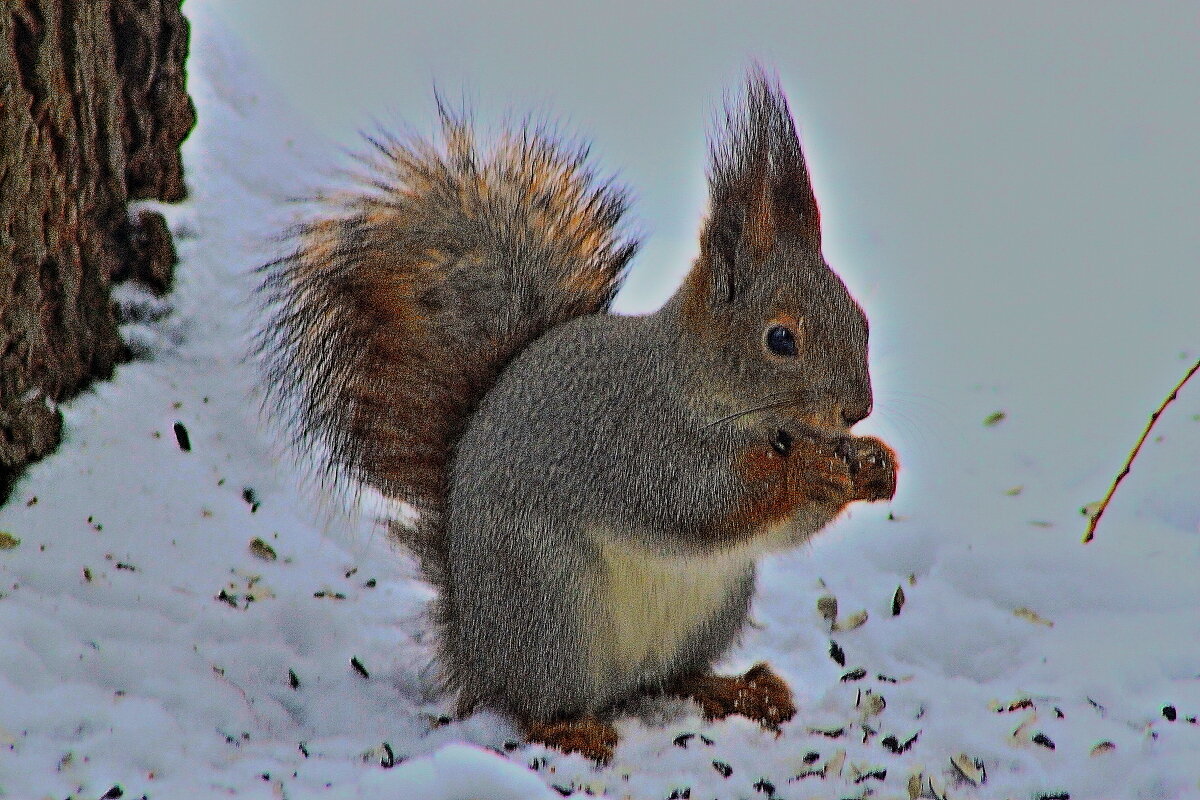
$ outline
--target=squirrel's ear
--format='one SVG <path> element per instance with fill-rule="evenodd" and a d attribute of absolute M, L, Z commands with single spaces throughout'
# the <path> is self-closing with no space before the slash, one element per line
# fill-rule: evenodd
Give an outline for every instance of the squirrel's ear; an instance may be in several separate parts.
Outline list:
<path fill-rule="evenodd" d="M 819 212 L 797 134 L 785 98 L 777 83 L 757 67 L 747 79 L 744 97 L 725 106 L 724 116 L 710 142 L 709 191 L 711 208 L 701 236 L 701 256 L 716 283 L 718 295 L 733 301 L 744 283 L 753 278 L 754 265 L 762 262 L 782 236 L 793 236 L 817 251 L 820 246 Z"/>

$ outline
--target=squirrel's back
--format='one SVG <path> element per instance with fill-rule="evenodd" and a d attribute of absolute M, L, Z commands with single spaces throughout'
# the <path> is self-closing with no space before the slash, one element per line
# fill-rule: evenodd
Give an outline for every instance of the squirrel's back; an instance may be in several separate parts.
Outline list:
<path fill-rule="evenodd" d="M 450 456 L 470 414 L 506 364 L 530 342 L 567 319 L 606 311 L 637 243 L 619 230 L 627 199 L 623 190 L 595 176 L 585 147 L 562 144 L 544 129 L 528 125 L 501 134 L 490 147 L 478 146 L 468 120 L 440 108 L 441 141 L 376 137 L 356 187 L 323 200 L 316 219 L 293 230 L 291 253 L 263 268 L 262 294 L 272 315 L 257 344 L 267 372 L 267 405 L 283 412 L 301 452 L 316 452 L 325 476 L 340 485 L 366 484 L 392 499 L 408 502 L 421 513 L 418 530 L 405 538 L 436 583 L 445 564 L 441 530 Z"/>

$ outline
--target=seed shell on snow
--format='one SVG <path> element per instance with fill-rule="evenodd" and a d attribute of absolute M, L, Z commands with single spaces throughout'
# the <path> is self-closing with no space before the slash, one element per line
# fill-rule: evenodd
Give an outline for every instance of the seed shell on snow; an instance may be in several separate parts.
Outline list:
<path fill-rule="evenodd" d="M 275 561 L 277 558 L 277 554 L 273 547 L 259 537 L 255 537 L 249 544 L 249 549 L 252 555 L 266 561 Z"/>
<path fill-rule="evenodd" d="M 1034 708 L 1033 700 L 1027 697 L 1023 697 L 1006 704 L 994 701 L 990 705 L 991 709 L 997 713 L 1006 713 L 1024 709 L 1030 709 Z"/>
<path fill-rule="evenodd" d="M 836 597 L 829 595 L 823 595 L 817 599 L 816 605 L 818 613 L 833 625 L 836 621 L 838 610 L 838 603 Z"/>
<path fill-rule="evenodd" d="M 979 786 L 986 782 L 986 772 L 982 761 L 972 758 L 968 754 L 960 752 L 950 758 L 950 762 L 961 777 L 974 786 Z"/>
<path fill-rule="evenodd" d="M 392 769 L 398 762 L 390 743 L 384 741 L 381 746 L 383 754 L 380 760 L 381 767 L 385 769 Z"/>
<path fill-rule="evenodd" d="M 886 701 L 883 696 L 875 693 L 872 690 L 868 689 L 860 693 L 856 705 L 863 714 L 864 718 L 875 716 L 883 712 L 886 707 Z"/>
<path fill-rule="evenodd" d="M 173 423 L 173 430 L 179 449 L 184 452 L 191 452 L 191 448 L 190 437 L 188 431 L 181 421 Z"/>
<path fill-rule="evenodd" d="M 1030 714 L 1030 716 L 1020 723 L 1011 735 L 1011 738 L 1023 742 L 1029 740 L 1031 729 L 1038 719 L 1036 714 Z"/>
<path fill-rule="evenodd" d="M 855 784 L 861 784 L 871 780 L 877 780 L 882 781 L 886 780 L 887 774 L 887 768 L 876 765 L 871 765 L 863 763 L 855 763 L 851 764 L 852 782 Z"/>
<path fill-rule="evenodd" d="M 944 782 L 932 775 L 928 777 L 928 787 L 930 796 L 937 800 L 949 800 L 949 796 Z"/>
<path fill-rule="evenodd" d="M 1113 742 L 1105 740 L 1094 745 L 1090 752 L 1090 756 L 1094 757 L 1115 751 L 1116 750 L 1116 746 Z"/>
<path fill-rule="evenodd" d="M 839 738 L 845 735 L 845 727 L 830 727 L 826 728 L 812 727 L 808 729 L 810 733 L 821 735 L 830 738 Z"/>
<path fill-rule="evenodd" d="M 906 787 L 909 800 L 916 800 L 921 796 L 925 782 L 922 772 L 918 771 L 913 773 L 908 777 Z"/>
<path fill-rule="evenodd" d="M 892 602 L 892 615 L 897 616 L 899 615 L 904 605 L 906 598 L 902 586 L 898 586 L 895 591 Z"/>
<path fill-rule="evenodd" d="M 811 768 L 799 772 L 788 780 L 789 783 L 803 780 L 814 777 L 823 779 L 825 777 L 824 770 L 820 768 Z"/>
<path fill-rule="evenodd" d="M 360 660 L 355 656 L 351 656 L 350 663 L 352 667 L 359 675 L 365 679 L 369 679 L 370 675 L 368 671 Z"/>
<path fill-rule="evenodd" d="M 894 754 L 901 754 L 908 751 L 916 743 L 921 733 L 920 729 L 906 740 L 902 742 L 893 734 L 888 735 L 881 740 L 881 744 L 885 749 Z"/>
<path fill-rule="evenodd" d="M 823 769 L 823 775 L 827 778 L 831 775 L 836 777 L 841 775 L 846 761 L 847 751 L 839 748 L 828 760 Z"/>
<path fill-rule="evenodd" d="M 1036 612 L 1024 606 L 1014 609 L 1013 613 L 1018 617 L 1033 623 L 1042 625 L 1048 627 L 1054 627 L 1054 622 L 1043 617 Z"/>
<path fill-rule="evenodd" d="M 833 626 L 834 631 L 850 631 L 859 628 L 867 622 L 869 616 L 867 610 L 863 609 L 850 615 L 843 620 L 836 621 Z"/>

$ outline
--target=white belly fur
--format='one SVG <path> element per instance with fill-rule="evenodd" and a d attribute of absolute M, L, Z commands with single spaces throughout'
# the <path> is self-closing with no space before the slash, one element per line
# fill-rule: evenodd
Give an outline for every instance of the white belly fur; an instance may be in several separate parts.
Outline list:
<path fill-rule="evenodd" d="M 601 543 L 601 550 L 607 573 L 600 586 L 602 614 L 595 642 L 600 651 L 593 663 L 607 675 L 648 676 L 659 674 L 659 668 L 671 663 L 678 650 L 692 632 L 719 609 L 760 550 L 744 546 L 713 556 L 668 558 L 628 544 Z"/>

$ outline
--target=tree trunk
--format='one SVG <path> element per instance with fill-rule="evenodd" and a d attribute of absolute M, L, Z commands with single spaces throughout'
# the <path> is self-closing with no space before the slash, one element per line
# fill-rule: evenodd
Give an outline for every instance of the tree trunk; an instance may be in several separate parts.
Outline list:
<path fill-rule="evenodd" d="M 179 147 L 196 118 L 184 84 L 188 26 L 179 9 L 180 0 L 5 0 L 0 7 L 0 503 L 25 465 L 51 451 L 59 441 L 62 421 L 56 406 L 98 377 L 107 377 L 125 354 L 110 299 L 111 283 L 133 277 L 162 292 L 168 287 L 175 253 L 163 218 L 151 211 L 130 219 L 126 203 L 138 199 L 181 200 L 185 193 Z"/>

